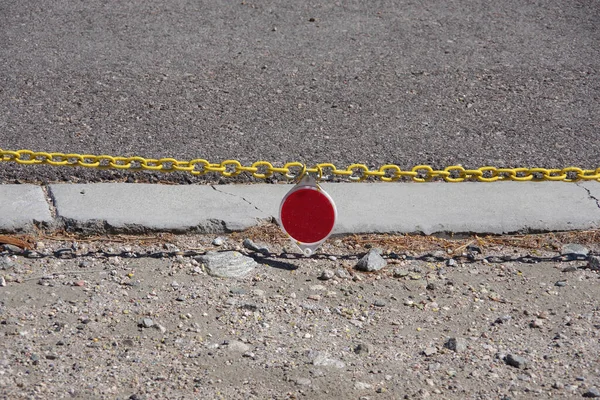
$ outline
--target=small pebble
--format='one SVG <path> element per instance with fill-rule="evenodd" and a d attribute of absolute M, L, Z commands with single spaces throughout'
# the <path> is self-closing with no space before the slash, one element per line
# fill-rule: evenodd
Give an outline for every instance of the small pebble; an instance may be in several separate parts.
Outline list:
<path fill-rule="evenodd" d="M 364 382 L 356 381 L 354 385 L 354 388 L 357 390 L 364 390 L 371 389 L 372 387 L 372 385 Z"/>
<path fill-rule="evenodd" d="M 553 383 L 552 388 L 557 389 L 559 390 L 564 388 L 565 387 L 563 383 L 559 381 L 557 381 Z"/>
<path fill-rule="evenodd" d="M 555 286 L 559 287 L 563 287 L 567 285 L 567 282 L 565 281 L 557 281 L 555 284 Z"/>
<path fill-rule="evenodd" d="M 527 368 L 528 364 L 527 360 L 524 358 L 520 356 L 511 354 L 507 354 L 504 359 L 505 363 L 510 366 L 512 366 L 516 368 L 523 369 Z"/>
<path fill-rule="evenodd" d="M 371 354 L 373 351 L 373 347 L 371 344 L 365 343 L 361 343 L 356 346 L 355 345 L 354 352 L 357 354 Z"/>
<path fill-rule="evenodd" d="M 311 380 L 307 378 L 297 378 L 293 381 L 295 381 L 296 385 L 301 386 L 308 386 L 311 384 Z"/>
<path fill-rule="evenodd" d="M 318 279 L 326 281 L 332 279 L 335 275 L 333 271 L 326 269 L 322 271 L 319 276 Z"/>
<path fill-rule="evenodd" d="M 593 270 L 600 270 L 600 256 L 592 256 L 588 257 L 588 267 Z"/>
<path fill-rule="evenodd" d="M 467 344 L 466 339 L 462 338 L 451 338 L 446 342 L 445 347 L 458 353 L 463 352 L 467 349 Z"/>
<path fill-rule="evenodd" d="M 549 317 L 549 313 L 546 311 L 540 311 L 542 312 L 538 313 L 537 317 L 540 319 L 548 319 Z"/>
<path fill-rule="evenodd" d="M 4 244 L 4 249 L 13 253 L 17 253 L 19 254 L 23 252 L 23 250 L 19 247 L 9 244 Z"/>
<path fill-rule="evenodd" d="M 250 351 L 250 346 L 240 341 L 235 340 L 233 341 L 228 342 L 227 346 L 228 350 L 235 352 L 244 353 Z"/>
<path fill-rule="evenodd" d="M 212 242 L 213 245 L 216 246 L 222 246 L 224 243 L 224 239 L 221 237 L 216 237 Z"/>
<path fill-rule="evenodd" d="M 335 275 L 339 278 L 344 279 L 351 279 L 352 277 L 348 271 L 344 269 L 340 268 L 335 271 Z"/>
<path fill-rule="evenodd" d="M 144 327 L 145 328 L 149 328 L 153 326 L 154 326 L 154 322 L 152 319 L 148 318 L 143 318 L 140 324 L 140 325 Z"/>
<path fill-rule="evenodd" d="M 535 319 L 530 323 L 530 327 L 539 329 L 543 327 L 543 323 L 541 319 Z"/>
<path fill-rule="evenodd" d="M 387 265 L 387 261 L 381 257 L 380 249 L 371 249 L 364 257 L 360 259 L 355 268 L 359 270 L 369 272 L 381 270 L 383 268 Z"/>
<path fill-rule="evenodd" d="M 379 307 L 384 307 L 386 306 L 386 302 L 382 300 L 378 299 L 379 300 L 375 300 L 375 302 L 373 304 L 374 306 Z"/>
<path fill-rule="evenodd" d="M 561 254 L 564 255 L 585 256 L 587 256 L 589 252 L 589 249 L 579 244 L 569 243 L 571 244 L 565 244 L 562 248 Z"/>
<path fill-rule="evenodd" d="M 401 278 L 407 276 L 408 276 L 409 272 L 405 270 L 399 268 L 395 268 L 393 271 L 393 277 L 396 278 Z"/>
<path fill-rule="evenodd" d="M 437 353 L 437 349 L 433 347 L 427 347 L 423 352 L 424 355 L 429 357 Z"/>
<path fill-rule="evenodd" d="M 264 254 L 269 254 L 269 248 L 263 245 L 255 244 L 252 240 L 247 238 L 242 243 L 244 247 L 252 251 L 253 251 Z"/>
<path fill-rule="evenodd" d="M 590 387 L 583 395 L 583 397 L 590 398 L 600 398 L 600 391 L 598 388 L 594 387 Z"/>

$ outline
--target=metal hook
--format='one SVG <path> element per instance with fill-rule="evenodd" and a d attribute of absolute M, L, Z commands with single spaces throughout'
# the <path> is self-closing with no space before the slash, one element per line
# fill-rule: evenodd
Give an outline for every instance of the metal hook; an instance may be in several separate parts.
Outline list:
<path fill-rule="evenodd" d="M 294 183 L 298 183 L 304 178 L 307 173 L 307 168 L 305 163 L 302 163 L 302 169 L 301 171 L 296 178 L 295 177 Z"/>

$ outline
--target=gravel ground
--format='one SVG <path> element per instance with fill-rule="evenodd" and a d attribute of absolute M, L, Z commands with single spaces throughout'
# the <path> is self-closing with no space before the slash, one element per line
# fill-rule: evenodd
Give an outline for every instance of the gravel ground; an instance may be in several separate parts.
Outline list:
<path fill-rule="evenodd" d="M 278 238 L 252 237 L 257 242 L 265 238 L 268 254 L 251 251 L 241 245 L 246 234 L 224 235 L 213 244 L 216 236 L 167 236 L 155 238 L 112 237 L 101 239 L 36 238 L 33 253 L 16 254 L 8 249 L 0 254 L 0 377 L 1 398 L 152 399 L 295 399 L 299 398 L 380 399 L 469 399 L 576 398 L 596 396 L 600 384 L 600 274 L 582 257 L 569 261 L 558 261 L 560 245 L 523 248 L 491 243 L 456 242 L 431 240 L 429 245 L 398 246 L 398 237 L 390 236 L 386 242 L 367 237 L 332 238 L 313 259 L 290 254 L 291 246 Z M 237 250 L 259 261 L 257 267 L 243 279 L 215 278 L 194 256 L 210 250 Z M 374 273 L 359 272 L 354 268 L 373 243 L 380 247 L 387 266 Z M 592 244 L 587 246 L 594 254 L 600 249 Z"/>

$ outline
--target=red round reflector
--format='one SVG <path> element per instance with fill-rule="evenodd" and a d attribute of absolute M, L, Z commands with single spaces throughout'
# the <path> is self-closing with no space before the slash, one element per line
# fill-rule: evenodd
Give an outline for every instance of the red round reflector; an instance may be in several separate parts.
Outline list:
<path fill-rule="evenodd" d="M 335 206 L 330 198 L 325 194 L 315 187 L 306 186 L 290 192 L 284 200 L 280 210 L 280 220 L 285 231 L 296 241 L 309 244 L 319 242 L 325 239 L 331 232 L 335 224 L 336 214 Z"/>

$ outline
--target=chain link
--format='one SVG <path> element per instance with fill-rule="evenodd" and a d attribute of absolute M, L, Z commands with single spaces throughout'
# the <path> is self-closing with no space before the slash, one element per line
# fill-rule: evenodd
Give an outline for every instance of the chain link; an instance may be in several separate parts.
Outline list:
<path fill-rule="evenodd" d="M 226 160 L 219 163 L 211 163 L 205 159 L 179 160 L 172 158 L 151 159 L 137 156 L 129 157 L 68 153 L 35 152 L 30 150 L 9 151 L 0 149 L 0 162 L 13 162 L 24 165 L 37 165 L 46 164 L 54 166 L 63 166 L 93 168 L 102 170 L 113 169 L 135 171 L 147 170 L 165 172 L 186 172 L 196 176 L 213 173 L 228 177 L 235 177 L 245 172 L 258 179 L 267 179 L 277 174 L 289 179 L 296 179 L 306 173 L 318 176 L 320 180 L 330 180 L 334 177 L 340 177 L 359 182 L 370 178 L 388 182 L 403 180 L 418 182 L 426 182 L 436 180 L 444 180 L 448 182 L 479 181 L 484 182 L 507 181 L 562 181 L 567 182 L 600 180 L 600 167 L 593 170 L 570 167 L 559 169 L 533 168 L 501 168 L 486 166 L 475 169 L 466 169 L 460 165 L 450 166 L 442 170 L 436 170 L 428 165 L 418 165 L 409 170 L 404 170 L 393 164 L 386 164 L 377 169 L 370 169 L 366 164 L 352 164 L 343 170 L 330 163 L 321 163 L 309 168 L 299 162 L 290 162 L 279 168 L 267 161 L 256 161 L 250 166 L 244 166 L 237 160 Z"/>

